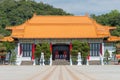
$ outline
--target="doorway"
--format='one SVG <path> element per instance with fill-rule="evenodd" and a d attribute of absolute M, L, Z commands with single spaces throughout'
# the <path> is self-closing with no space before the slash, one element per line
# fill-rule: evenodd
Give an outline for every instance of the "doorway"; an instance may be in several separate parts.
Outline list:
<path fill-rule="evenodd" d="M 53 60 L 58 59 L 62 59 L 69 60 L 70 54 L 70 52 L 69 45 L 61 44 L 58 45 L 58 44 L 54 45 L 51 47 L 53 48 L 52 53 L 52 58 Z"/>

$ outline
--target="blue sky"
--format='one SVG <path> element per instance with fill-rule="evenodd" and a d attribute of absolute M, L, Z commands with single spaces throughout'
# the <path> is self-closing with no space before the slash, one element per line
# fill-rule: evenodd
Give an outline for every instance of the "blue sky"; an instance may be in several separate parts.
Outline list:
<path fill-rule="evenodd" d="M 97 15 L 107 13 L 111 11 L 112 10 L 116 9 L 120 11 L 120 0 L 34 0 L 38 2 L 43 1 L 41 2 L 49 4 L 57 8 L 61 8 L 66 11 L 75 15 L 83 15 L 87 13 L 90 14 L 96 14 Z"/>

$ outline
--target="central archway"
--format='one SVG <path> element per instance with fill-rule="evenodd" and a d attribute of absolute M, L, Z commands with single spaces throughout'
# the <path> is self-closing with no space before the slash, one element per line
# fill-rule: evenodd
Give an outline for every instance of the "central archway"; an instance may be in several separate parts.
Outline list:
<path fill-rule="evenodd" d="M 58 59 L 62 59 L 69 60 L 70 54 L 70 52 L 69 45 L 63 44 L 56 44 L 52 46 L 53 50 L 52 48 L 52 58 L 53 60 Z"/>

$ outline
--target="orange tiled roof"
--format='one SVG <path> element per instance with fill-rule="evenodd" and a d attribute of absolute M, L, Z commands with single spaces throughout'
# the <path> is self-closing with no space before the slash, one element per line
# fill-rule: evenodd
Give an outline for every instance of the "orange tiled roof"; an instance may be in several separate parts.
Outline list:
<path fill-rule="evenodd" d="M 110 36 L 109 28 L 110 29 L 114 29 L 107 26 L 108 27 L 105 27 L 97 23 L 93 20 L 87 16 L 40 16 L 34 15 L 31 19 L 26 21 L 24 24 L 10 28 L 10 27 L 5 28 L 8 29 L 12 30 L 12 32 L 11 36 L 17 38 L 102 38 Z"/>
<path fill-rule="evenodd" d="M 97 37 L 96 33 L 93 27 L 91 26 L 93 25 L 81 25 L 83 26 L 79 25 L 75 25 L 75 24 L 73 25 L 49 25 L 35 26 L 27 26 L 24 32 L 24 36 L 22 37 L 27 38 L 31 38 L 29 37 L 36 38 L 89 38 L 87 37 L 95 38 Z M 89 29 L 85 29 L 87 28 L 90 27 L 90 31 Z"/>
<path fill-rule="evenodd" d="M 12 37 L 8 36 L 9 37 L 5 37 L 2 39 L 0 41 L 4 41 L 13 42 L 14 40 Z"/>
<path fill-rule="evenodd" d="M 25 25 L 26 25 L 27 21 L 26 22 L 20 25 L 16 26 L 12 27 L 14 26 L 6 27 L 7 30 L 20 29 L 24 29 Z"/>
<path fill-rule="evenodd" d="M 120 37 L 114 36 L 110 36 L 108 39 L 108 41 L 112 41 L 110 42 L 115 41 L 120 41 Z"/>

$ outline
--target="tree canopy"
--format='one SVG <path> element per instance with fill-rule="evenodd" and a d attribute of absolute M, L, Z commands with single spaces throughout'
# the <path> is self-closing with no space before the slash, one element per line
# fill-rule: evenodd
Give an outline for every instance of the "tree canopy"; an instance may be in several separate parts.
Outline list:
<path fill-rule="evenodd" d="M 80 52 L 81 52 L 82 57 L 86 57 L 85 58 L 89 55 L 89 50 L 90 50 L 89 46 L 87 42 L 81 42 L 77 40 L 73 40 L 75 41 L 72 41 L 72 47 L 73 45 L 72 50 L 71 52 L 73 53 L 71 54 L 77 56 L 79 51 Z"/>
<path fill-rule="evenodd" d="M 26 21 L 26 20 L 31 18 L 34 13 L 38 14 L 39 15 L 72 15 L 69 13 L 67 13 L 63 10 L 59 8 L 55 8 L 52 6 L 47 4 L 41 3 L 43 2 L 38 3 L 33 0 L 0 0 L 0 34 L 5 35 L 3 36 L 8 35 L 11 33 L 6 30 L 5 29 L 6 26 L 12 26 L 21 24 Z"/>
<path fill-rule="evenodd" d="M 6 52 L 6 48 L 2 42 L 0 40 L 0 56 L 3 55 L 4 55 L 8 52 Z M 0 35 L 0 39 L 4 38 L 2 37 L 4 36 Z"/>
<path fill-rule="evenodd" d="M 43 52 L 45 57 L 45 59 L 49 60 L 47 59 L 49 59 L 51 54 L 50 50 L 50 46 L 49 43 L 45 42 L 41 43 L 43 44 L 38 44 L 36 45 L 35 54 L 35 58 L 40 58 L 41 52 Z"/>
<path fill-rule="evenodd" d="M 112 10 L 111 12 L 104 14 L 96 16 L 97 15 L 93 14 L 90 16 L 97 21 L 99 23 L 103 25 L 114 26 L 112 27 L 116 27 L 118 28 L 110 33 L 115 36 L 120 36 L 120 12 L 117 10 Z"/>
<path fill-rule="evenodd" d="M 81 58 L 82 56 L 83 62 L 81 63 L 86 64 L 86 60 L 89 55 L 89 50 L 90 50 L 89 46 L 87 42 L 80 42 L 79 40 L 76 40 L 72 41 L 72 51 L 71 52 L 73 63 L 77 61 L 77 56 L 79 51 L 81 54 Z"/>
<path fill-rule="evenodd" d="M 107 51 L 109 50 L 106 50 L 104 56 L 105 57 L 104 60 L 106 63 L 107 64 L 108 64 L 110 56 L 109 52 Z"/>

